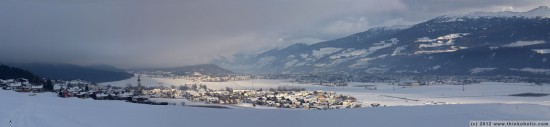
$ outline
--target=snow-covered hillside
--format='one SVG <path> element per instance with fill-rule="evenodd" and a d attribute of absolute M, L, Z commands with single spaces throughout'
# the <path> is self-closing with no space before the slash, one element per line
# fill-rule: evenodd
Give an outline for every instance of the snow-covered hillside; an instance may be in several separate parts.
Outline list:
<path fill-rule="evenodd" d="M 339 126 L 354 127 L 376 126 L 393 127 L 411 126 L 426 127 L 460 127 L 467 126 L 470 120 L 550 120 L 550 110 L 548 106 L 521 104 L 489 104 L 455 105 L 412 106 L 378 107 L 374 108 L 319 111 L 317 110 L 284 110 L 262 109 L 219 109 L 171 106 L 159 106 L 135 104 L 118 101 L 97 101 L 88 99 L 66 98 L 59 98 L 51 93 L 41 93 L 34 96 L 28 96 L 28 93 L 18 93 L 11 91 L 0 90 L 0 99 L 2 103 L 0 107 L 0 126 L 7 127 L 151 127 L 155 126 L 166 127 L 186 126 L 195 127 L 255 127 L 259 126 L 266 127 L 302 127 L 306 126 L 329 127 Z"/>
<path fill-rule="evenodd" d="M 502 75 L 525 76 L 548 76 L 544 73 L 533 73 L 509 70 L 512 68 L 527 68 L 550 69 L 547 62 L 550 57 L 548 50 L 550 46 L 549 30 L 550 24 L 550 11 L 548 7 L 543 6 L 524 12 L 481 12 L 464 15 L 444 15 L 407 27 L 402 27 L 398 29 L 392 29 L 388 27 L 374 28 L 342 38 L 317 43 L 309 45 L 297 44 L 280 49 L 274 49 L 260 54 L 244 55 L 238 55 L 231 61 L 220 60 L 212 62 L 230 69 L 236 69 L 242 72 L 265 73 L 313 73 L 340 72 L 354 74 L 360 74 L 364 73 L 373 74 L 451 75 L 476 75 L 487 76 Z M 494 70 L 472 73 L 473 68 L 495 68 Z M 438 65 L 438 69 L 431 68 Z"/>

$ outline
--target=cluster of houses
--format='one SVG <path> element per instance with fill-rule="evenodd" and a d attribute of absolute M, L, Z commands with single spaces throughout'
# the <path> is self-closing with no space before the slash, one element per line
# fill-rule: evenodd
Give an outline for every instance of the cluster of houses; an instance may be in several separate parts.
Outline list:
<path fill-rule="evenodd" d="M 254 97 L 249 100 L 255 105 L 264 105 L 272 107 L 285 108 L 292 108 L 315 109 L 329 109 L 352 108 L 357 108 L 362 107 L 361 103 L 355 98 L 350 96 L 338 95 L 334 92 L 314 91 L 313 92 L 307 91 L 267 91 L 265 92 L 259 92 L 259 96 Z"/>
<path fill-rule="evenodd" d="M 143 90 L 142 94 L 148 97 L 155 98 L 181 98 L 183 96 L 183 92 L 180 90 L 169 88 L 165 88 L 163 89 L 159 88 L 156 88 L 148 90 Z"/>
<path fill-rule="evenodd" d="M 35 92 L 39 92 L 43 91 L 43 85 L 34 85 L 29 82 L 28 79 L 20 78 L 18 79 L 8 79 L 4 80 L 0 79 L 0 87 L 4 90 L 12 90 L 20 92 L 31 92 L 31 91 Z"/>
<path fill-rule="evenodd" d="M 348 83 L 346 82 L 321 82 L 319 83 L 314 83 L 314 85 L 329 86 L 333 87 L 344 86 L 348 86 Z"/>
<path fill-rule="evenodd" d="M 354 75 L 346 74 L 289 74 L 285 77 L 288 77 L 294 82 L 305 84 L 310 84 L 328 86 L 347 86 L 347 82 L 369 82 L 384 83 L 388 83 L 400 86 L 410 86 L 433 85 L 461 85 L 477 83 L 482 82 L 549 82 L 550 78 L 534 78 L 514 76 L 504 76 L 500 75 L 492 76 L 468 75 L 459 76 L 455 75 L 446 75 L 442 76 L 434 75 L 390 75 L 368 74 L 352 74 Z M 269 74 L 264 76 L 256 76 L 265 78 L 265 76 L 270 76 Z M 284 76 L 277 75 L 277 77 L 284 77 Z"/>
<path fill-rule="evenodd" d="M 105 85 L 98 85 L 87 82 L 71 81 L 64 84 L 57 85 L 55 86 L 60 86 L 60 90 L 55 90 L 58 94 L 58 96 L 63 98 L 74 97 L 86 99 L 87 98 L 91 98 L 95 100 L 118 100 L 130 102 L 135 103 L 147 104 L 156 105 L 168 105 L 168 102 L 158 102 L 149 100 L 150 97 L 165 98 L 172 98 L 179 95 L 166 94 L 162 94 L 162 92 L 168 92 L 157 88 L 151 88 L 148 90 L 143 89 L 141 86 L 120 87 Z M 174 90 L 168 93 L 178 93 Z M 149 95 L 151 96 L 144 96 Z"/>
<path fill-rule="evenodd" d="M 189 100 L 217 104 L 235 104 L 246 103 L 251 104 L 254 106 L 262 106 L 282 108 L 319 109 L 329 109 L 352 108 L 362 107 L 361 103 L 355 98 L 350 96 L 338 95 L 334 92 L 318 91 L 294 91 L 290 90 L 286 91 L 278 91 L 281 89 L 259 90 L 233 90 L 229 88 L 225 90 L 215 90 L 199 88 L 195 90 L 187 90 L 183 92 L 183 97 Z"/>
<path fill-rule="evenodd" d="M 57 93 L 59 97 L 67 98 L 69 97 L 88 98 L 92 98 L 98 100 L 126 100 L 130 101 L 135 100 L 140 96 L 136 96 L 138 92 L 133 89 L 118 87 L 107 86 L 99 85 L 89 82 L 81 80 L 64 81 L 60 80 L 52 80 L 53 89 L 51 92 Z M 18 92 L 42 92 L 46 91 L 43 84 L 34 84 L 30 83 L 27 79 L 19 78 L 21 79 L 8 79 L 4 80 L 0 79 L 0 87 L 4 90 L 12 90 Z"/>
<path fill-rule="evenodd" d="M 234 90 L 230 88 L 219 90 L 208 89 L 206 85 L 188 84 L 177 89 L 166 87 L 144 88 L 140 86 L 117 87 L 108 85 L 99 85 L 81 80 L 65 81 L 61 81 L 53 80 L 54 88 L 53 92 L 57 93 L 59 97 L 68 98 L 68 97 L 87 98 L 91 98 L 97 100 L 121 100 L 136 103 L 159 105 L 166 105 L 169 103 L 150 101 L 149 98 L 184 98 L 192 101 L 209 103 L 214 104 L 237 104 L 246 103 L 255 106 L 261 106 L 283 108 L 312 109 L 328 109 L 353 108 L 362 107 L 361 103 L 355 98 L 350 96 L 338 95 L 334 92 L 322 91 L 306 91 L 302 88 L 281 88 L 265 90 Z M 8 80 L 0 80 L 0 87 L 6 90 L 14 90 L 20 92 L 39 91 L 43 91 L 43 85 L 33 85 L 25 79 L 10 79 Z M 137 84 L 140 84 L 139 79 Z"/>
<path fill-rule="evenodd" d="M 115 100 L 129 100 L 130 102 L 145 103 L 151 103 L 147 98 L 183 98 L 190 101 L 207 103 L 212 104 L 250 104 L 254 106 L 261 106 L 283 108 L 317 109 L 328 109 L 351 108 L 355 108 L 362 107 L 361 103 L 355 98 L 350 96 L 338 95 L 334 92 L 318 91 L 306 91 L 302 88 L 286 87 L 279 87 L 275 89 L 263 90 L 234 90 L 230 88 L 216 90 L 208 89 L 206 85 L 196 84 L 187 84 L 178 88 L 170 87 L 164 87 L 148 88 L 138 91 L 134 88 L 114 89 L 109 89 L 106 94 L 102 94 L 103 98 L 107 95 L 114 97 Z"/>
<path fill-rule="evenodd" d="M 218 82 L 235 81 L 246 80 L 251 78 L 250 76 L 238 75 L 203 75 L 199 73 L 195 73 L 192 75 L 181 77 L 188 80 L 196 81 L 211 82 Z"/>
<path fill-rule="evenodd" d="M 155 71 L 151 72 L 147 71 L 141 71 L 143 72 L 138 72 L 139 75 L 146 75 L 150 77 L 161 78 L 185 79 L 188 80 L 192 81 L 213 82 L 219 82 L 234 81 L 247 80 L 253 78 L 253 77 L 249 75 L 239 74 L 221 74 L 217 75 L 207 74 L 202 74 L 198 72 L 194 72 L 186 75 L 177 75 L 171 72 L 161 71 Z"/>

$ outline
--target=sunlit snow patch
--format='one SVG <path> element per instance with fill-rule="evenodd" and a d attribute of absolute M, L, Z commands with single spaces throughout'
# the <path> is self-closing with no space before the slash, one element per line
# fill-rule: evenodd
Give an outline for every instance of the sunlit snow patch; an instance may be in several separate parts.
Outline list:
<path fill-rule="evenodd" d="M 534 49 L 532 50 L 539 54 L 546 54 L 550 53 L 550 49 Z"/>
<path fill-rule="evenodd" d="M 536 74 L 548 74 L 546 75 L 550 74 L 550 69 L 545 69 L 529 68 L 521 68 L 523 69 L 510 68 L 510 70 L 519 71 L 528 72 Z"/>
<path fill-rule="evenodd" d="M 485 72 L 492 71 L 498 68 L 472 68 L 471 70 L 470 68 L 470 73 L 473 74 L 477 74 Z"/>
<path fill-rule="evenodd" d="M 532 45 L 543 44 L 546 42 L 541 40 L 537 40 L 535 41 L 519 41 L 512 43 L 504 45 L 502 46 L 505 47 L 519 47 Z"/>

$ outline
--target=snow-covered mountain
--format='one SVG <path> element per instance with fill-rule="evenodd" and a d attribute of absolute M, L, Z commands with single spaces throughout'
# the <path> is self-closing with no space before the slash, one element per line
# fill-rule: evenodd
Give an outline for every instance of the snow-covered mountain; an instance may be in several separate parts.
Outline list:
<path fill-rule="evenodd" d="M 488 17 L 516 17 L 535 18 L 539 17 L 544 18 L 550 18 L 550 8 L 546 6 L 541 6 L 539 7 L 526 12 L 515 12 L 509 11 L 499 12 L 493 13 L 495 12 L 478 12 L 465 15 L 454 15 L 444 16 L 452 19 L 448 21 L 459 21 L 463 19 L 464 18 L 474 19 Z"/>
<path fill-rule="evenodd" d="M 236 55 L 232 61 L 221 59 L 214 62 L 224 67 L 236 71 L 286 73 L 337 72 L 353 73 L 424 74 L 492 75 L 550 75 L 550 20 L 550 8 L 542 6 L 526 12 L 501 12 L 493 13 L 481 12 L 464 15 L 442 16 L 408 27 L 384 27 L 374 28 L 342 38 L 309 45 L 303 44 L 295 44 L 282 49 L 275 49 L 255 55 Z"/>

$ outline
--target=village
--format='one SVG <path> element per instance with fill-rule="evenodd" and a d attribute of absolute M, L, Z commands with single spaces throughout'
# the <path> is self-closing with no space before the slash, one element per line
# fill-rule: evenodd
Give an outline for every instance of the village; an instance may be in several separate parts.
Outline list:
<path fill-rule="evenodd" d="M 56 92 L 58 96 L 63 98 L 74 97 L 85 99 L 90 98 L 97 100 L 119 100 L 134 103 L 157 105 L 186 105 L 183 103 L 178 104 L 173 103 L 154 101 L 150 98 L 163 98 L 186 99 L 190 101 L 208 104 L 230 105 L 247 104 L 257 107 L 268 107 L 298 109 L 316 109 L 320 110 L 364 107 L 356 98 L 350 96 L 340 95 L 331 91 L 306 91 L 305 88 L 293 87 L 284 87 L 272 88 L 264 90 L 262 89 L 254 90 L 250 89 L 244 90 L 234 90 L 228 87 L 218 90 L 209 89 L 206 85 L 198 84 L 187 84 L 177 87 L 173 86 L 169 87 L 159 86 L 161 87 L 145 87 L 141 84 L 141 80 L 138 75 L 137 86 L 118 87 L 107 85 L 99 85 L 81 80 L 67 81 L 53 81 L 53 90 L 50 92 Z M 19 92 L 30 92 L 29 96 L 34 96 L 38 92 L 49 92 L 44 89 L 44 85 L 34 85 L 30 83 L 25 79 L 11 79 L 7 80 L 0 80 L 0 87 L 5 90 L 13 90 Z"/>
<path fill-rule="evenodd" d="M 382 75 L 337 75 L 333 74 L 287 75 L 203 75 L 198 73 L 186 76 L 181 76 L 171 77 L 170 73 L 156 72 L 159 74 L 145 75 L 150 77 L 169 78 L 182 78 L 192 82 L 176 86 L 160 86 L 142 85 L 140 74 L 138 74 L 137 85 L 128 84 L 124 87 L 107 85 L 101 85 L 81 80 L 66 81 L 56 80 L 49 81 L 53 88 L 48 89 L 47 84 L 32 84 L 26 79 L 14 79 L 0 80 L 0 87 L 5 90 L 13 90 L 19 92 L 55 92 L 60 97 L 67 98 L 65 97 L 91 98 L 97 100 L 119 100 L 134 103 L 158 105 L 185 105 L 184 102 L 180 103 L 172 103 L 160 101 L 154 98 L 184 99 L 189 101 L 207 104 L 220 105 L 250 105 L 250 107 L 267 107 L 297 109 L 336 109 L 347 108 L 372 107 L 381 106 L 378 103 L 369 105 L 364 105 L 354 97 L 338 94 L 332 91 L 308 91 L 304 88 L 292 86 L 280 86 L 276 88 L 252 89 L 235 89 L 228 87 L 220 89 L 209 89 L 209 87 L 201 82 L 223 82 L 256 79 L 289 79 L 289 83 L 308 84 L 332 87 L 343 87 L 348 86 L 348 82 L 356 81 L 375 82 L 385 83 L 389 85 L 403 87 L 411 87 L 429 85 L 464 85 L 482 82 L 492 81 L 507 82 L 518 82 L 530 80 L 519 77 L 493 76 L 494 77 L 471 76 L 424 76 L 420 77 L 410 76 L 402 76 L 390 77 Z M 363 87 L 369 90 L 378 90 L 377 86 L 373 85 L 354 85 L 354 87 Z M 367 81 L 362 79 L 370 79 Z"/>
<path fill-rule="evenodd" d="M 277 89 L 261 90 L 233 90 L 230 88 L 226 88 L 226 90 L 217 90 L 203 89 L 206 87 L 199 87 L 198 90 L 189 90 L 185 91 L 183 96 L 187 99 L 193 101 L 197 101 L 216 104 L 231 104 L 248 103 L 253 105 L 254 107 L 259 106 L 263 106 L 280 108 L 303 109 L 324 109 L 356 108 L 363 107 L 357 100 L 356 98 L 350 96 L 338 95 L 334 92 L 320 91 L 306 91 L 302 88 L 298 88 L 278 87 Z"/>

